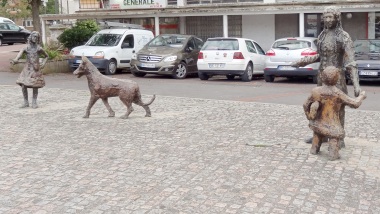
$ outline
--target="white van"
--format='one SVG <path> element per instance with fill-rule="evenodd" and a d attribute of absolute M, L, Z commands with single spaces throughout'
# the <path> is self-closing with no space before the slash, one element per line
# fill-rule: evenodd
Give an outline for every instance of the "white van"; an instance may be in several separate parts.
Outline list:
<path fill-rule="evenodd" d="M 11 19 L 3 17 L 0 17 L 0 23 L 10 23 L 15 24 Z"/>
<path fill-rule="evenodd" d="M 100 71 L 104 71 L 106 75 L 111 75 L 115 74 L 117 70 L 121 70 L 126 68 L 130 68 L 130 62 L 133 54 L 137 52 L 154 37 L 153 33 L 151 31 L 142 29 L 106 29 L 100 31 L 91 37 L 85 45 L 73 48 L 70 53 L 69 66 L 74 70 L 78 67 L 81 62 L 81 59 L 83 55 L 87 57 Z"/>

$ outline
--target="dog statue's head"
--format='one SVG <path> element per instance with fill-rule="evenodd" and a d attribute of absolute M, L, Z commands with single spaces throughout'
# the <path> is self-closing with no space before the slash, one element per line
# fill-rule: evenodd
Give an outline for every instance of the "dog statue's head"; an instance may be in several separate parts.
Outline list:
<path fill-rule="evenodd" d="M 82 56 L 82 61 L 79 66 L 73 73 L 75 75 L 79 78 L 84 75 L 86 75 L 90 72 L 89 69 L 88 65 L 89 61 L 87 57 L 86 56 Z"/>

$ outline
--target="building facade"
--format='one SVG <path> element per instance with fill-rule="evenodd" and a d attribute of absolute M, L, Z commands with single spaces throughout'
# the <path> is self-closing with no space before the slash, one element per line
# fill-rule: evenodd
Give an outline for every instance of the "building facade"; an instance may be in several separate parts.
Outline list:
<path fill-rule="evenodd" d="M 227 36 L 232 37 L 242 37 L 255 39 L 266 51 L 276 39 L 284 37 L 310 36 L 314 37 L 318 36 L 323 27 L 322 12 L 326 6 L 335 6 L 341 9 L 343 29 L 351 35 L 353 40 L 367 38 L 371 39 L 380 38 L 380 0 L 253 0 L 62 0 L 61 14 L 49 15 L 41 15 L 41 20 L 45 23 L 52 20 L 96 19 L 100 21 L 108 20 L 142 25 L 146 28 L 151 29 L 154 34 L 171 33 L 194 34 L 205 40 L 211 37 Z M 44 38 L 46 39 L 46 27 L 44 24 L 43 29 Z"/>

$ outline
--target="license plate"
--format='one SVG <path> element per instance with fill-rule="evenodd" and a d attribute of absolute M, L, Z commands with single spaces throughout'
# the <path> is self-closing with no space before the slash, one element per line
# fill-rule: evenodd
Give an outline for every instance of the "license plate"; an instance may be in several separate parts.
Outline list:
<path fill-rule="evenodd" d="M 141 67 L 151 68 L 155 68 L 155 64 L 153 64 L 141 63 Z"/>
<path fill-rule="evenodd" d="M 80 64 L 82 61 L 83 60 L 76 60 L 76 63 Z"/>
<path fill-rule="evenodd" d="M 296 68 L 291 66 L 278 66 L 278 70 L 296 70 Z"/>
<path fill-rule="evenodd" d="M 360 74 L 361 75 L 376 76 L 378 75 L 378 72 L 374 71 L 360 71 L 359 75 Z"/>
<path fill-rule="evenodd" d="M 209 68 L 224 68 L 225 64 L 223 63 L 209 63 Z"/>

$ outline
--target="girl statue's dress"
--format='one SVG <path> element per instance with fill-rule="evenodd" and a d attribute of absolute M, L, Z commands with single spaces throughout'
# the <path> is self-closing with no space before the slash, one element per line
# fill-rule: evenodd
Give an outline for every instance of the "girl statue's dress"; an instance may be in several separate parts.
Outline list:
<path fill-rule="evenodd" d="M 39 53 L 44 52 L 44 50 L 39 46 L 35 48 L 28 45 L 25 49 L 24 47 L 24 51 L 27 55 L 26 59 L 27 58 L 25 66 L 23 69 L 16 82 L 18 85 L 27 87 L 28 88 L 41 88 L 45 86 L 45 81 L 41 71 L 40 72 Z"/>

